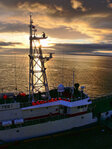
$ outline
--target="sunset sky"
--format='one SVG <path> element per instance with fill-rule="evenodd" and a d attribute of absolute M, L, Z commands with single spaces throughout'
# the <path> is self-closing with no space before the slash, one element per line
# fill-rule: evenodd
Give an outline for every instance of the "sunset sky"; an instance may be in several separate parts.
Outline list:
<path fill-rule="evenodd" d="M 0 47 L 1 49 L 8 48 L 28 48 L 29 42 L 29 30 L 28 26 L 29 22 L 29 12 L 32 12 L 35 25 L 37 25 L 38 32 L 41 34 L 44 31 L 49 37 L 48 42 L 53 43 L 62 43 L 89 44 L 98 44 L 102 45 L 107 44 L 111 44 L 112 42 L 112 0 L 0 0 Z"/>

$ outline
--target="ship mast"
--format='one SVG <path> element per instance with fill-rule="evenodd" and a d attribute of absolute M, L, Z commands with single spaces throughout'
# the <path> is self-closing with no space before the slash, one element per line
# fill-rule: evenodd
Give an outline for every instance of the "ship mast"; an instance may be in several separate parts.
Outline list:
<path fill-rule="evenodd" d="M 52 55 L 51 53 L 49 57 L 43 57 L 43 55 L 41 47 L 40 40 L 46 39 L 47 38 L 44 32 L 43 32 L 42 36 L 39 37 L 36 35 L 37 31 L 34 25 L 33 24 L 32 15 L 30 14 L 30 42 L 29 59 L 29 98 L 34 100 L 34 94 L 39 93 L 43 87 L 45 88 L 45 92 L 48 99 L 50 99 L 49 89 L 47 79 L 46 73 L 46 69 L 44 65 L 44 63 L 50 59 L 51 57 L 52 59 Z M 37 44 L 38 42 L 38 46 Z"/>

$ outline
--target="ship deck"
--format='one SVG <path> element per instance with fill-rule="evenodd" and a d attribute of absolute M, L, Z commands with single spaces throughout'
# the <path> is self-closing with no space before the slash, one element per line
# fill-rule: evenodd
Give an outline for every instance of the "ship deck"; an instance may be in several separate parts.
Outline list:
<path fill-rule="evenodd" d="M 89 104 L 89 109 L 93 112 L 93 116 L 95 116 L 99 117 L 101 113 L 106 112 L 112 110 L 112 95 L 110 94 L 111 95 L 107 95 L 95 98 L 92 100 L 92 104 L 90 106 Z"/>
<path fill-rule="evenodd" d="M 59 96 L 57 89 L 54 89 L 50 90 L 50 93 L 51 99 L 47 99 L 49 98 L 44 95 L 47 93 L 43 92 L 35 93 L 34 95 L 34 99 L 35 103 L 39 102 L 39 104 L 45 103 L 51 101 L 56 101 L 61 99 L 62 100 L 69 101 L 69 102 L 73 101 L 77 101 L 79 100 L 88 98 L 88 96 L 82 92 L 80 91 L 74 92 L 74 94 L 72 94 L 72 89 L 70 87 L 66 87 L 66 89 L 64 93 L 63 92 L 62 96 Z M 1 93 L 0 96 L 0 104 L 4 104 L 18 102 L 20 103 L 21 107 L 31 106 L 32 105 L 32 101 L 31 97 L 29 100 L 29 96 L 27 93 L 27 95 L 24 93 L 20 93 L 16 96 L 13 94 L 8 93 L 8 95 L 5 93 Z M 2 96 L 7 95 L 7 99 L 2 98 L 4 97 Z"/>

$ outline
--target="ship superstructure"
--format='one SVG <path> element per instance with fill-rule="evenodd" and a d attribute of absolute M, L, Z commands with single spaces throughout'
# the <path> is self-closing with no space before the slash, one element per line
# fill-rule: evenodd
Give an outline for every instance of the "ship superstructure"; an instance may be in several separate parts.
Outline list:
<path fill-rule="evenodd" d="M 75 85 L 70 87 L 65 87 L 62 83 L 55 89 L 49 90 L 44 63 L 52 57 L 51 53 L 49 57 L 44 57 L 42 51 L 41 45 L 36 46 L 36 42 L 40 43 L 40 40 L 43 40 L 47 38 L 44 32 L 41 37 L 36 35 L 37 30 L 33 24 L 32 17 L 30 14 L 30 42 L 29 63 L 29 95 L 22 93 L 16 96 L 12 93 L 13 94 L 4 93 L 0 94 L 0 140 L 3 142 L 16 141 L 30 138 L 43 136 L 70 130 L 73 129 L 77 129 L 91 126 L 97 123 L 99 119 L 111 117 L 112 113 L 112 109 L 110 105 L 104 110 L 98 110 L 101 104 L 101 102 L 94 102 L 84 93 L 84 87 L 81 87 L 81 90 L 79 90 L 79 84 L 75 82 Z M 45 88 L 45 92 L 39 92 L 43 87 Z M 112 99 L 105 101 L 112 104 Z M 105 102 L 102 102 L 104 104 Z"/>

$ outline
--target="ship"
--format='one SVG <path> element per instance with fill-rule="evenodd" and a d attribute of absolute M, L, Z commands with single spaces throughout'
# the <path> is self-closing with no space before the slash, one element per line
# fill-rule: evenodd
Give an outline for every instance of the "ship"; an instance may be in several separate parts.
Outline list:
<path fill-rule="evenodd" d="M 53 57 L 51 52 L 48 57 L 43 55 L 42 47 L 40 41 L 47 38 L 46 34 L 44 33 L 40 36 L 37 35 L 37 30 L 33 22 L 32 15 L 30 15 L 30 23 L 29 25 L 30 31 L 29 42 L 30 40 L 29 55 L 29 92 L 30 93 L 26 94 L 22 92 L 16 95 L 13 93 L 0 93 L 0 142 L 6 143 L 7 142 L 11 142 L 23 140 L 37 137 L 41 137 L 58 133 L 74 130 L 78 131 L 80 129 L 91 127 L 98 124 L 100 120 L 104 120 L 108 119 L 112 117 L 112 95 L 105 96 L 100 99 L 100 98 L 93 100 L 84 92 L 84 86 L 80 87 L 79 83 L 74 83 L 74 72 L 73 75 L 73 86 L 66 86 L 66 87 L 62 84 L 60 84 L 54 89 L 49 90 L 46 72 L 45 63 Z M 38 46 L 36 46 L 36 42 L 39 42 Z M 45 91 L 41 91 L 44 87 Z"/>

